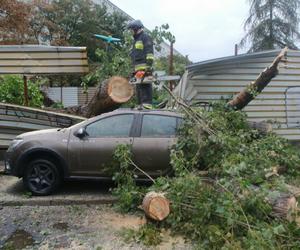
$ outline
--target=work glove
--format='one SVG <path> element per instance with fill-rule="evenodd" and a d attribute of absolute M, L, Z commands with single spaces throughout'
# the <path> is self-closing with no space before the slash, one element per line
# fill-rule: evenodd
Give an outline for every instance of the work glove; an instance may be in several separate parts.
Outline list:
<path fill-rule="evenodd" d="M 152 67 L 153 65 L 153 60 L 151 59 L 147 59 L 146 62 L 147 66 Z"/>

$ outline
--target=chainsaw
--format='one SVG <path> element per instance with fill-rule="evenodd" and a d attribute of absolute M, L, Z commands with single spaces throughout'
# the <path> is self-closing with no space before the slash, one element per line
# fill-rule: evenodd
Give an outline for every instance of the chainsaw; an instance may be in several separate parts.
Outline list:
<path fill-rule="evenodd" d="M 159 84 L 156 77 L 152 75 L 149 75 L 148 72 L 142 71 L 139 71 L 135 72 L 134 76 L 130 78 L 129 83 L 134 85 L 139 84 L 150 84 L 154 83 L 155 84 Z"/>
<path fill-rule="evenodd" d="M 179 75 L 169 76 L 162 75 L 164 76 L 158 76 L 157 74 L 151 75 L 148 74 L 148 72 L 142 71 L 137 71 L 134 75 L 134 76 L 130 78 L 129 83 L 134 85 L 139 84 L 150 84 L 155 83 L 153 84 L 158 85 L 162 82 L 167 81 L 181 80 Z"/>

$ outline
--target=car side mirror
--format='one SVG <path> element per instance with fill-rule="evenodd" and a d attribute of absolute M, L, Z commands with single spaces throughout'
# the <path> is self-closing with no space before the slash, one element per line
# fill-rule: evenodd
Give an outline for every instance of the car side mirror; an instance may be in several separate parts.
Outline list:
<path fill-rule="evenodd" d="M 85 129 L 86 128 L 82 128 L 78 129 L 78 130 L 74 132 L 74 136 L 75 136 L 81 139 L 87 135 L 88 135 Z"/>

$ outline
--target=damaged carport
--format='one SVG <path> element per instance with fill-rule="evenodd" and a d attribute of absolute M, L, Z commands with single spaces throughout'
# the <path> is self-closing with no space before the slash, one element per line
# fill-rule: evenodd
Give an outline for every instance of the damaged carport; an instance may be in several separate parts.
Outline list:
<path fill-rule="evenodd" d="M 259 75 L 274 59 L 280 51 L 276 50 L 249 54 L 245 54 L 237 56 L 233 56 L 210 60 L 189 65 L 181 82 L 174 91 L 185 100 L 190 103 L 203 103 L 213 101 L 222 98 L 229 99 L 243 89 Z M 299 89 L 300 85 L 300 51 L 288 50 L 287 52 L 286 59 L 279 64 L 279 73 L 259 95 L 244 108 L 248 116 L 248 120 L 255 122 L 267 121 L 272 123 L 273 129 L 276 133 L 292 141 L 300 141 L 300 135 L 299 125 L 300 117 L 299 98 L 300 93 Z"/>
<path fill-rule="evenodd" d="M 24 85 L 25 105 L 28 104 L 27 87 L 27 77 L 34 75 L 81 74 L 86 74 L 89 70 L 86 49 L 85 47 L 61 47 L 32 45 L 14 45 L 10 46 L 0 46 L 0 74 L 19 74 L 24 76 Z M 40 129 L 69 126 L 82 120 L 85 118 L 37 109 L 30 108 L 23 106 L 0 103 L 0 148 L 2 153 L 6 150 L 10 142 L 15 136 L 24 132 Z"/>

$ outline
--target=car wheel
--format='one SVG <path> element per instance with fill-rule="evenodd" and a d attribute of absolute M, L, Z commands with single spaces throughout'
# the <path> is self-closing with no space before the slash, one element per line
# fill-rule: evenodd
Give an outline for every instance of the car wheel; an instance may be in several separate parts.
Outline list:
<path fill-rule="evenodd" d="M 52 161 L 44 159 L 38 159 L 29 163 L 26 169 L 23 177 L 23 181 L 26 188 L 35 195 L 47 195 L 53 192 L 61 185 L 62 177 L 56 165 Z"/>

